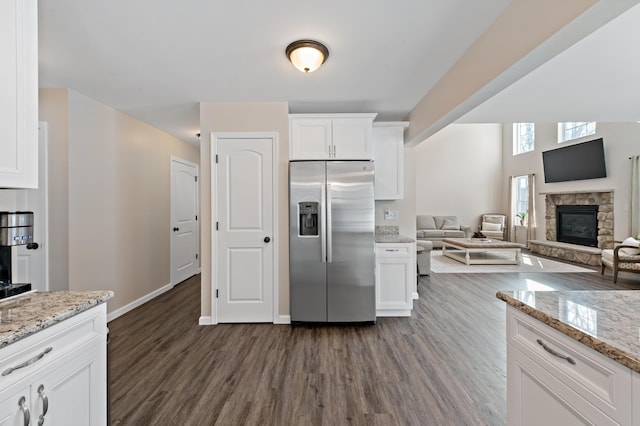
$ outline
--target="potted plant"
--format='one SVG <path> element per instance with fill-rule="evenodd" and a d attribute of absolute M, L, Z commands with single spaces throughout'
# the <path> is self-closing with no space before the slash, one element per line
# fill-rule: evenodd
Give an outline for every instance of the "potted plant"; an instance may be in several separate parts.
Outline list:
<path fill-rule="evenodd" d="M 520 221 L 520 225 L 523 226 L 525 225 L 526 212 L 521 212 L 516 214 Z"/>

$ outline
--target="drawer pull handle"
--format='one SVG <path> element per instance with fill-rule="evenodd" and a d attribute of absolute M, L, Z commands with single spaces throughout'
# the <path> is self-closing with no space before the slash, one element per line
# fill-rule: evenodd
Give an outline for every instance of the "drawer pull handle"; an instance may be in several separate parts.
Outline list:
<path fill-rule="evenodd" d="M 28 426 L 30 422 L 30 412 L 28 407 L 26 403 L 26 399 L 23 395 L 19 400 L 18 402 L 20 409 L 23 413 L 23 422 L 24 426 Z"/>
<path fill-rule="evenodd" d="M 42 410 L 42 414 L 39 416 L 38 425 L 38 426 L 42 426 L 44 424 L 45 418 L 46 413 L 47 415 L 48 409 L 48 398 L 46 394 L 44 392 L 44 385 L 40 384 L 37 391 L 38 391 L 39 396 L 42 400 L 43 406 Z"/>
<path fill-rule="evenodd" d="M 570 357 L 559 353 L 553 349 L 547 346 L 541 339 L 537 339 L 537 343 L 542 346 L 543 349 L 549 353 L 557 357 L 564 359 L 571 364 L 574 365 L 576 364 L 575 360 L 574 360 Z"/>
<path fill-rule="evenodd" d="M 28 366 L 40 360 L 47 354 L 52 351 L 52 347 L 46 347 L 42 352 L 30 359 L 24 362 L 13 367 L 10 367 L 2 372 L 1 376 L 6 376 L 10 374 L 14 371 Z"/>
<path fill-rule="evenodd" d="M 390 252 L 397 252 L 400 250 L 398 249 L 385 249 L 385 251 Z"/>

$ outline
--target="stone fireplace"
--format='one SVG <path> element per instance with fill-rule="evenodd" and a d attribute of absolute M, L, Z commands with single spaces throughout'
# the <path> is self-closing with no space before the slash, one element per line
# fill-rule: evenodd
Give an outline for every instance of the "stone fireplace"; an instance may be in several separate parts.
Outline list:
<path fill-rule="evenodd" d="M 597 206 L 597 232 L 596 236 L 597 246 L 600 249 L 612 248 L 614 244 L 613 229 L 614 229 L 613 206 L 613 191 L 595 191 L 591 192 L 551 193 L 546 193 L 546 208 L 545 212 L 546 238 L 547 241 L 558 241 L 557 206 Z"/>
<path fill-rule="evenodd" d="M 600 264 L 600 255 L 602 249 L 612 248 L 614 244 L 613 191 L 608 189 L 602 191 L 551 193 L 546 193 L 545 210 L 546 240 L 529 240 L 529 247 L 531 252 L 584 264 L 596 266 Z M 568 225 L 561 226 L 558 222 L 558 213 L 569 212 L 569 216 L 574 216 Z M 578 217 L 589 210 L 593 211 L 590 218 Z M 560 235 L 568 234 L 570 238 L 557 238 L 560 230 Z M 570 239 L 580 237 L 577 241 Z M 588 237 L 581 241 L 582 237 Z"/>

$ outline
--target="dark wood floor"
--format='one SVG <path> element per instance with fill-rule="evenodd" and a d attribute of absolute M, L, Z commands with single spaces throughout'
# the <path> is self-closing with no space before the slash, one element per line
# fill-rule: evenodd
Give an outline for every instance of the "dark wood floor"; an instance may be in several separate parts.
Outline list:
<path fill-rule="evenodd" d="M 357 327 L 293 327 L 286 325 L 260 324 L 197 326 L 200 311 L 199 276 L 195 276 L 159 297 L 109 323 L 110 330 L 112 425 L 465 425 L 504 425 L 506 410 L 506 380 L 505 305 L 494 296 L 498 290 L 531 289 L 640 289 L 640 276 L 623 274 L 614 287 L 610 271 L 603 277 L 597 272 L 564 274 L 435 274 L 419 279 L 419 295 L 411 318 L 380 318 L 375 326 Z"/>

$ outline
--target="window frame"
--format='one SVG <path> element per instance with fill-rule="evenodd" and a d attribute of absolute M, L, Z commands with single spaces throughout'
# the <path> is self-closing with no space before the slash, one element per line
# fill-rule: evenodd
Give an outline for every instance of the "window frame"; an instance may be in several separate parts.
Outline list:
<path fill-rule="evenodd" d="M 595 134 L 597 130 L 597 122 L 594 121 L 590 122 L 558 122 L 558 143 L 562 143 L 575 140 L 584 137 L 590 136 Z M 576 135 L 576 130 L 583 128 L 586 130 Z M 567 135 L 568 130 L 572 131 L 573 134 L 569 137 L 565 139 Z M 589 129 L 592 125 L 592 130 L 590 131 Z M 569 125 L 574 125 L 571 127 L 567 126 Z"/>
<path fill-rule="evenodd" d="M 514 156 L 534 151 L 535 147 L 535 123 L 513 123 L 513 154 Z M 531 125 L 531 132 L 522 131 L 524 125 Z M 530 135 L 531 139 L 530 144 L 523 140 L 523 137 Z M 523 149 L 528 145 L 530 145 L 529 149 Z"/>

